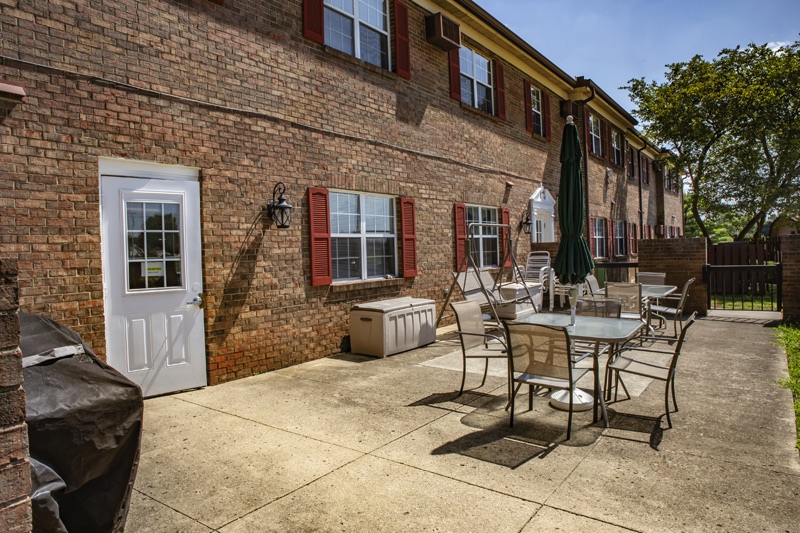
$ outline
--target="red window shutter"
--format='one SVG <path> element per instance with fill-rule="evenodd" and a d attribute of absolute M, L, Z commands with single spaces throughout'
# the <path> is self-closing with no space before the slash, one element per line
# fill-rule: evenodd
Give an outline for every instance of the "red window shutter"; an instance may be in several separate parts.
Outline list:
<path fill-rule="evenodd" d="M 310 220 L 310 242 L 311 278 L 312 286 L 328 285 L 332 283 L 332 267 L 331 244 L 330 219 L 328 190 L 323 188 L 308 188 L 308 197 Z"/>
<path fill-rule="evenodd" d="M 639 229 L 637 224 L 634 224 L 632 233 L 633 235 L 633 252 L 638 254 L 638 246 L 639 236 L 638 229 Z"/>
<path fill-rule="evenodd" d="M 613 258 L 614 253 L 613 240 L 613 231 L 612 220 L 609 218 L 605 219 L 606 229 L 606 257 Z"/>
<path fill-rule="evenodd" d="M 549 93 L 543 91 L 541 92 L 542 102 L 543 130 L 543 133 L 546 140 L 549 141 L 551 137 L 551 128 L 550 105 L 550 100 Z"/>
<path fill-rule="evenodd" d="M 524 99 L 525 127 L 528 132 L 533 132 L 533 119 L 532 110 L 531 87 L 531 83 L 525 79 L 523 83 Z"/>
<path fill-rule="evenodd" d="M 505 95 L 504 76 L 504 68 L 502 63 L 498 60 L 494 60 L 495 87 L 496 93 L 496 115 L 502 119 L 506 119 Z"/>
<path fill-rule="evenodd" d="M 466 206 L 458 203 L 454 205 L 454 223 L 455 245 L 455 270 L 466 270 L 466 263 L 464 262 L 466 251 L 467 232 L 466 215 Z M 462 269 L 462 262 L 464 268 Z"/>
<path fill-rule="evenodd" d="M 596 244 L 594 234 L 594 217 L 589 217 L 589 238 L 590 250 L 592 257 L 597 257 L 596 252 Z"/>
<path fill-rule="evenodd" d="M 609 146 L 610 132 L 609 124 L 605 121 L 601 121 L 601 143 L 602 155 L 606 160 L 610 160 L 611 156 L 611 151 Z"/>
<path fill-rule="evenodd" d="M 411 198 L 401 198 L 400 202 L 402 241 L 402 250 L 403 254 L 402 263 L 402 273 L 403 277 L 413 277 L 417 275 L 417 266 L 415 208 L 415 201 Z"/>
<path fill-rule="evenodd" d="M 402 2 L 395 0 L 394 4 L 395 20 L 396 60 L 396 71 L 398 75 L 407 79 L 411 78 L 410 63 L 410 45 L 408 15 L 408 7 Z"/>
<path fill-rule="evenodd" d="M 634 253 L 634 231 L 635 225 L 626 221 L 625 227 L 626 229 L 626 239 L 628 250 L 629 255 Z"/>
<path fill-rule="evenodd" d="M 510 253 L 511 255 L 511 250 L 509 246 L 510 234 L 509 228 L 503 227 L 501 230 L 501 237 L 502 241 L 501 248 L 502 254 L 505 259 L 502 266 L 511 266 L 512 263 Z M 508 208 L 502 208 L 500 212 L 501 216 L 501 224 L 510 224 L 510 212 Z"/>
<path fill-rule="evenodd" d="M 454 49 L 449 51 L 449 65 L 450 87 L 450 94 L 451 98 L 461 101 L 461 86 L 460 63 L 459 49 Z"/>
<path fill-rule="evenodd" d="M 304 36 L 320 44 L 324 44 L 324 0 L 304 0 L 303 5 Z"/>

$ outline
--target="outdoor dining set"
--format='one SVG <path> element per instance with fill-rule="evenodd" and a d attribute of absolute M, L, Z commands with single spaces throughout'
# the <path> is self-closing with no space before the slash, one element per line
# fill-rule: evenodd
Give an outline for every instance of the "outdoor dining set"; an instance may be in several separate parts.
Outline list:
<path fill-rule="evenodd" d="M 607 428 L 609 424 L 605 401 L 617 401 L 620 388 L 630 397 L 622 375 L 633 374 L 665 383 L 665 415 L 671 429 L 670 394 L 674 411 L 678 410 L 675 392 L 675 371 L 686 334 L 696 318 L 694 313 L 684 322 L 683 313 L 689 289 L 695 278 L 690 279 L 680 288 L 665 283 L 666 274 L 639 272 L 635 282 L 606 282 L 602 289 L 594 276 L 588 275 L 584 283 L 563 292 L 551 288 L 550 301 L 567 292 L 569 307 L 567 311 L 537 311 L 536 307 L 511 319 L 490 316 L 479 300 L 468 299 L 450 304 L 456 316 L 463 357 L 463 372 L 459 394 L 463 394 L 466 379 L 467 359 L 483 359 L 485 363 L 481 387 L 485 383 L 490 359 L 499 358 L 507 361 L 509 425 L 513 427 L 516 397 L 523 385 L 528 385 L 528 409 L 533 410 L 533 396 L 547 392 L 552 407 L 569 411 L 566 439 L 570 439 L 573 411 L 593 409 L 593 423 L 601 415 Z M 542 252 L 530 252 L 524 275 L 541 283 L 543 271 L 553 277 L 550 265 L 540 266 Z M 577 387 L 577 382 L 590 373 L 594 376 L 591 394 Z"/>

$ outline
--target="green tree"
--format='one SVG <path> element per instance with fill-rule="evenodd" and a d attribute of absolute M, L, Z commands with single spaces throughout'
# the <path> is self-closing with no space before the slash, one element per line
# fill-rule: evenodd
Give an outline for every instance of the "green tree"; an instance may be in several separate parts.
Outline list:
<path fill-rule="evenodd" d="M 796 211 L 800 202 L 800 41 L 791 45 L 774 48 L 765 45 L 723 50 L 715 60 L 707 61 L 698 55 L 687 62 L 668 65 L 664 83 L 647 82 L 643 79 L 632 79 L 627 87 L 648 135 L 672 151 L 671 163 L 688 179 L 691 217 L 702 236 L 712 241 L 712 232 L 709 223 L 735 224 L 735 238 L 740 241 L 750 235 L 759 238 L 772 211 Z"/>

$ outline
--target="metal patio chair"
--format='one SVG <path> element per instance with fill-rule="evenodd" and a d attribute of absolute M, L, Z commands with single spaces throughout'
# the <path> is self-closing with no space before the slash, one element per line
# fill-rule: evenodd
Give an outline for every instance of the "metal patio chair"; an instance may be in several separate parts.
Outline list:
<path fill-rule="evenodd" d="M 527 384 L 529 388 L 529 410 L 533 410 L 533 402 L 534 388 L 543 388 L 572 391 L 579 380 L 594 368 L 575 368 L 572 362 L 569 334 L 565 328 L 509 321 L 505 323 L 506 334 L 508 341 L 509 385 L 510 391 L 510 428 L 514 425 L 515 397 L 522 385 Z M 573 394 L 569 394 L 569 414 L 566 440 L 570 440 L 573 411 Z"/>
<path fill-rule="evenodd" d="M 641 283 L 606 282 L 606 297 L 610 298 L 621 299 L 622 305 L 620 317 L 623 318 L 645 320 L 645 315 L 642 298 Z"/>
<path fill-rule="evenodd" d="M 462 353 L 462 377 L 459 395 L 463 394 L 467 371 L 467 359 L 484 359 L 485 365 L 483 377 L 479 387 L 484 386 L 488 371 L 489 358 L 507 358 L 507 349 L 505 339 L 501 336 L 503 331 L 493 328 L 488 328 L 484 321 L 480 304 L 473 300 L 464 300 L 450 304 L 456 316 Z M 497 335 L 493 331 L 501 334 Z"/>
<path fill-rule="evenodd" d="M 636 282 L 647 285 L 666 285 L 666 273 L 654 272 L 639 272 L 636 276 Z"/>
<path fill-rule="evenodd" d="M 695 282 L 695 278 L 691 278 L 684 283 L 680 296 L 668 296 L 660 298 L 656 304 L 650 306 L 650 310 L 654 318 L 663 319 L 665 322 L 671 320 L 673 325 L 673 334 L 669 337 L 673 339 L 677 339 L 680 332 L 684 329 L 683 318 L 684 309 L 688 294 L 689 287 Z"/>
<path fill-rule="evenodd" d="M 665 382 L 665 410 L 669 428 L 673 428 L 670 416 L 669 397 L 671 390 L 673 403 L 676 413 L 678 409 L 675 391 L 675 379 L 676 367 L 687 332 L 696 319 L 696 313 L 693 313 L 683 328 L 673 351 L 640 346 L 623 349 L 621 353 L 608 365 L 608 369 L 617 376 L 621 373 L 629 373 Z M 628 356 L 629 353 L 651 354 L 655 353 L 664 354 L 671 354 L 669 361 L 663 364 L 657 364 L 649 361 Z M 613 395 L 616 402 L 618 387 Z M 630 399 L 627 389 L 624 390 Z"/>

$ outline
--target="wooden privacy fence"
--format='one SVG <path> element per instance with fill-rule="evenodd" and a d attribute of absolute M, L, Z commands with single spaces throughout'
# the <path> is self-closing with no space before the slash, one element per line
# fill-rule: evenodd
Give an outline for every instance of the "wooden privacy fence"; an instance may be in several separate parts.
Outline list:
<path fill-rule="evenodd" d="M 727 309 L 782 310 L 781 283 L 780 240 L 771 239 L 766 241 L 757 243 L 739 242 L 708 245 L 708 263 L 706 271 L 710 309 Z"/>

